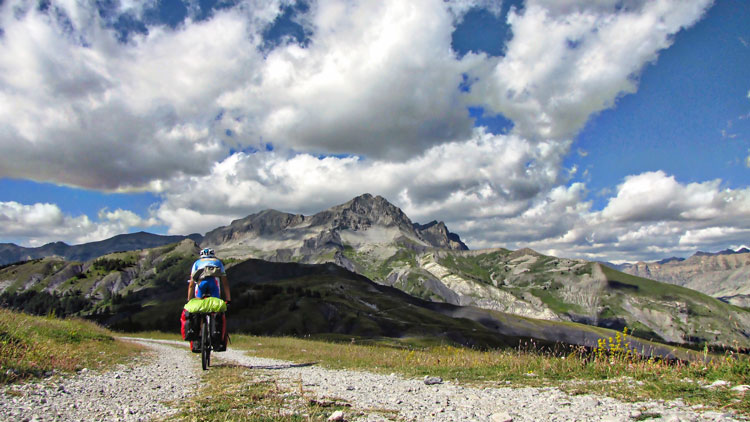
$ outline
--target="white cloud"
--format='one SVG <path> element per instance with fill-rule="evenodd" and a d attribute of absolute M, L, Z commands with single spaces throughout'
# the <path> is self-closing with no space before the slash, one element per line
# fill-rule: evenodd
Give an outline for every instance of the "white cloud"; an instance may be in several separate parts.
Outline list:
<path fill-rule="evenodd" d="M 726 227 L 717 226 L 685 231 L 679 239 L 679 243 L 693 246 L 698 245 L 721 243 L 726 243 L 724 239 L 731 238 L 747 238 L 750 233 L 750 228 L 747 227 L 743 229 L 735 227 Z"/>
<path fill-rule="evenodd" d="M 479 59 L 471 56 L 458 61 L 450 48 L 453 19 L 440 1 L 426 0 L 407 2 L 394 0 L 377 2 L 319 2 L 312 5 L 309 20 L 314 39 L 306 49 L 293 44 L 278 48 L 268 54 L 257 82 L 251 81 L 242 89 L 227 96 L 222 105 L 232 110 L 248 111 L 248 104 L 258 104 L 251 112 L 259 122 L 249 122 L 243 130 L 270 142 L 304 151 L 366 155 L 373 158 L 387 157 L 401 161 L 437 144 L 469 136 L 472 124 L 458 90 L 463 74 Z"/>
<path fill-rule="evenodd" d="M 466 13 L 474 9 L 481 9 L 486 10 L 500 18 L 504 1 L 500 0 L 449 0 L 445 2 L 449 11 L 453 14 L 456 19 L 461 20 Z"/>
<path fill-rule="evenodd" d="M 657 171 L 627 177 L 623 184 L 619 186 L 617 196 L 613 198 L 602 212 L 603 216 L 614 221 L 657 221 L 666 219 L 677 220 L 698 220 L 715 218 L 723 214 L 722 205 L 726 199 L 719 189 L 720 181 L 716 181 L 683 185 L 679 184 L 673 176 L 667 176 L 663 171 Z"/>
<path fill-rule="evenodd" d="M 618 97 L 636 91 L 639 73 L 646 64 L 655 60 L 659 51 L 670 46 L 674 34 L 696 22 L 712 2 L 708 0 L 689 2 L 678 0 L 639 1 L 627 3 L 628 7 L 622 8 L 621 1 L 587 2 L 531 0 L 526 2 L 524 11 L 512 13 L 507 18 L 514 36 L 507 46 L 507 54 L 493 65 L 478 73 L 479 81 L 472 89 L 476 101 L 514 121 L 516 133 L 531 139 L 560 139 L 572 137 L 581 129 L 592 114 L 613 107 Z"/>
<path fill-rule="evenodd" d="M 538 236 L 528 244 L 544 251 L 564 251 L 565 255 L 601 259 L 619 260 L 623 257 L 630 259 L 654 260 L 674 255 L 688 256 L 698 250 L 717 251 L 732 245 L 743 243 L 750 232 L 750 188 L 734 189 L 721 188 L 721 181 L 683 184 L 662 172 L 651 172 L 627 177 L 602 211 L 585 211 L 576 215 L 555 211 L 545 213 L 570 216 L 563 236 L 558 238 Z M 522 224 L 532 226 L 540 222 L 528 220 Z"/>
<path fill-rule="evenodd" d="M 149 187 L 154 181 L 183 173 L 194 174 L 204 173 L 214 161 L 225 156 L 231 144 L 224 135 L 224 129 L 214 118 L 220 113 L 219 96 L 253 75 L 252 69 L 262 60 L 249 33 L 261 30 L 262 22 L 256 24 L 237 13 L 217 13 L 212 20 L 192 23 L 175 31 L 153 26 L 147 35 L 138 35 L 127 45 L 116 41 L 114 31 L 105 28 L 95 8 L 82 3 L 54 4 L 60 12 L 47 14 L 30 7 L 24 14 L 15 12 L 19 3 L 10 1 L 0 6 L 0 25 L 4 31 L 0 51 L 0 142 L 2 176 L 31 179 L 106 190 Z M 63 12 L 70 20 L 56 18 Z"/>
<path fill-rule="evenodd" d="M 143 219 L 132 211 L 118 209 L 111 211 L 105 208 L 99 211 L 98 215 L 99 221 L 105 221 L 109 223 L 120 224 L 126 227 L 140 227 L 153 226 L 160 223 L 154 218 Z"/>
<path fill-rule="evenodd" d="M 474 7 L 500 6 L 501 2 L 439 0 L 360 2 L 316 1 L 299 20 L 312 36 L 305 48 L 291 42 L 262 53 L 262 33 L 276 19 L 284 3 L 257 0 L 218 12 L 205 22 L 188 19 L 176 29 L 151 25 L 146 35 L 133 33 L 127 45 L 117 41 L 115 32 L 91 4 L 76 2 L 53 3 L 56 13 L 44 13 L 19 1 L 5 1 L 0 8 L 0 26 L 5 30 L 0 50 L 0 176 L 38 180 L 104 190 L 151 189 L 174 177 L 209 174 L 212 164 L 225 158 L 230 150 L 269 144 L 308 153 L 356 154 L 372 159 L 405 162 L 438 145 L 470 138 L 472 122 L 465 108 L 471 103 L 484 104 L 514 120 L 517 133 L 528 140 L 567 139 L 574 134 L 591 114 L 612 105 L 619 94 L 636 90 L 635 74 L 671 42 L 670 36 L 699 18 L 707 2 L 636 2 L 618 12 L 614 1 L 575 6 L 570 2 L 533 1 L 508 17 L 514 35 L 502 60 L 470 54 L 458 59 L 450 47 L 452 30 L 462 14 Z M 480 76 L 469 100 L 458 88 L 467 72 Z M 138 16 L 154 4 L 121 3 L 119 9 Z"/>
<path fill-rule="evenodd" d="M 478 59 L 470 56 L 458 61 L 449 47 L 454 18 L 439 0 L 344 3 L 333 1 L 315 3 L 302 21 L 312 29 L 314 38 L 306 49 L 294 44 L 282 45 L 264 55 L 260 50 L 263 31 L 278 15 L 281 3 L 256 2 L 215 13 L 209 21 L 187 22 L 175 29 L 151 25 L 147 35 L 132 34 L 129 44 L 120 43 L 92 5 L 77 3 L 54 4 L 68 21 L 29 6 L 23 13 L 15 12 L 21 3 L 9 1 L 0 6 L 0 26 L 5 30 L 0 48 L 0 131 L 1 175 L 105 190 L 148 189 L 156 182 L 184 174 L 206 174 L 212 163 L 225 158 L 231 148 L 244 148 L 266 143 L 302 151 L 363 154 L 368 156 L 407 159 L 437 144 L 470 136 L 472 123 L 457 90 L 463 75 Z"/>
<path fill-rule="evenodd" d="M 143 219 L 132 212 L 120 209 L 109 211 L 103 208 L 99 213 L 99 221 L 92 221 L 86 214 L 75 217 L 65 214 L 57 205 L 48 203 L 22 204 L 14 201 L 0 202 L 0 238 L 7 239 L 13 239 L 25 246 L 40 246 L 46 243 L 63 240 L 75 244 L 102 240 L 126 232 L 133 227 L 144 228 L 153 226 L 159 223 L 154 218 Z"/>
<path fill-rule="evenodd" d="M 558 169 L 568 145 L 555 143 L 530 143 L 516 136 L 490 135 L 479 129 L 468 140 L 435 146 L 421 155 L 401 163 L 352 157 L 317 157 L 307 154 L 285 154 L 278 151 L 249 154 L 236 154 L 215 165 L 209 176 L 187 176 L 165 186 L 165 200 L 156 214 L 163 220 L 171 222 L 170 233 L 184 233 L 185 218 L 175 219 L 169 217 L 191 210 L 199 212 L 189 220 L 198 221 L 202 215 L 214 216 L 225 215 L 224 225 L 234 218 L 243 217 L 251 212 L 273 207 L 288 212 L 314 213 L 367 191 L 382 195 L 403 208 L 416 221 L 467 219 L 516 215 L 529 207 L 535 195 L 559 183 Z M 200 224 L 200 230 L 207 230 L 214 227 Z M 213 194 L 214 200 L 205 200 Z"/>

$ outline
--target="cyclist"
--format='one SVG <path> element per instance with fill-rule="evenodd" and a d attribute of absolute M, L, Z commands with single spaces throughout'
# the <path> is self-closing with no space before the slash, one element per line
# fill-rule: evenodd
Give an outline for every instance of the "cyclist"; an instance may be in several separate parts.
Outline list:
<path fill-rule="evenodd" d="M 200 299 L 207 297 L 212 297 L 221 298 L 221 291 L 223 289 L 224 299 L 227 304 L 231 303 L 231 294 L 228 280 L 222 261 L 216 257 L 213 249 L 205 248 L 199 252 L 199 259 L 195 261 L 192 266 L 188 289 L 188 302 L 194 297 Z M 222 340 L 222 344 L 218 350 L 225 349 L 227 337 L 226 332 L 226 317 L 221 314 Z M 195 352 L 194 342 L 191 341 L 191 347 Z"/>
<path fill-rule="evenodd" d="M 231 295 L 228 281 L 223 263 L 216 257 L 213 249 L 205 248 L 199 252 L 199 259 L 195 261 L 192 267 L 188 291 L 188 301 L 193 298 L 214 297 L 221 298 L 220 291 L 219 278 L 221 281 L 221 286 L 224 290 L 225 302 L 231 303 Z M 220 274 L 218 277 L 214 276 L 204 277 L 197 274 L 206 270 L 209 267 L 214 267 L 219 269 Z"/>

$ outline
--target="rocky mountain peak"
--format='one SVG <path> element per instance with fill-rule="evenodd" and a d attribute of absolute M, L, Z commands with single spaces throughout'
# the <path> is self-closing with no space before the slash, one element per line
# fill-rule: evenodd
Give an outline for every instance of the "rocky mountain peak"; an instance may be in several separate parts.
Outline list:
<path fill-rule="evenodd" d="M 737 250 L 729 249 L 729 248 L 722 251 L 716 252 L 715 253 L 700 251 L 697 252 L 692 256 L 697 257 L 705 257 L 716 256 L 733 255 L 742 254 L 750 252 L 745 246 L 741 249 Z"/>
<path fill-rule="evenodd" d="M 329 225 L 337 229 L 348 229 L 357 231 L 365 230 L 374 225 L 395 226 L 408 231 L 413 230 L 411 220 L 397 207 L 381 196 L 372 196 L 368 192 L 345 203 L 318 213 L 311 217 L 311 225 Z"/>
<path fill-rule="evenodd" d="M 461 241 L 459 236 L 449 231 L 444 222 L 433 220 L 433 221 L 424 225 L 417 223 L 413 225 L 416 231 L 426 240 L 432 245 L 437 247 L 458 250 L 468 250 L 468 247 Z"/>
<path fill-rule="evenodd" d="M 317 257 L 330 254 L 331 250 L 344 248 L 344 244 L 353 245 L 393 243 L 408 240 L 413 244 L 436 248 L 460 250 L 468 249 L 458 236 L 449 232 L 444 223 L 435 221 L 425 225 L 414 224 L 402 210 L 383 197 L 365 193 L 346 202 L 309 216 L 291 214 L 269 209 L 253 214 L 207 233 L 202 242 L 202 246 L 209 246 L 226 253 L 244 257 L 250 255 L 278 261 L 290 260 L 295 256 L 314 261 Z"/>
<path fill-rule="evenodd" d="M 225 226 L 214 229 L 206 234 L 201 244 L 205 246 L 213 246 L 218 245 L 245 237 L 249 234 L 260 236 L 267 235 L 272 235 L 280 232 L 291 226 L 294 226 L 304 222 L 306 217 L 300 214 L 292 214 L 279 211 L 272 209 L 267 209 L 240 219 L 232 221 L 229 226 Z"/>

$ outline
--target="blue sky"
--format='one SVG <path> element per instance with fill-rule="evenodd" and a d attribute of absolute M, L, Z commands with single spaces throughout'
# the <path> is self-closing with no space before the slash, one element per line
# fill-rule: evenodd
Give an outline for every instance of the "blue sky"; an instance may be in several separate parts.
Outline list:
<path fill-rule="evenodd" d="M 75 244 L 140 230 L 174 234 L 201 233 L 266 208 L 311 214 L 365 192 L 383 195 L 417 221 L 443 220 L 472 247 L 529 247 L 553 255 L 619 261 L 649 260 L 742 246 L 750 233 L 750 4 L 739 0 L 584 2 L 463 0 L 377 1 L 103 1 L 85 5 L 51 1 L 34 4 L 8 0 L 0 4 L 0 217 L 0 240 L 31 247 L 58 240 Z"/>
<path fill-rule="evenodd" d="M 616 106 L 593 118 L 576 138 L 575 147 L 590 153 L 584 158 L 574 154 L 569 157 L 570 162 L 590 171 L 590 190 L 612 189 L 623 175 L 662 170 L 684 182 L 698 182 L 721 178 L 727 187 L 736 188 L 746 187 L 750 178 L 747 162 L 750 134 L 750 118 L 747 118 L 750 53 L 746 44 L 750 33 L 750 8 L 746 2 L 722 1 L 711 8 L 706 17 L 689 30 L 678 33 L 672 46 L 660 54 L 656 62 L 647 66 L 641 75 L 638 93 L 621 98 Z"/>

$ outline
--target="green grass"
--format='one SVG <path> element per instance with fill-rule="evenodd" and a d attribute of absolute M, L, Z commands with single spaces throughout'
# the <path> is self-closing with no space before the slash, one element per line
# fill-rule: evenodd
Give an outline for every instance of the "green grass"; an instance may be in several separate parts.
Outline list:
<path fill-rule="evenodd" d="M 463 256 L 450 254 L 445 257 L 438 260 L 439 264 L 444 266 L 459 275 L 465 277 L 486 283 L 490 283 L 490 274 L 492 270 L 491 265 L 487 265 L 492 261 L 487 261 L 488 255 L 470 256 Z"/>
<path fill-rule="evenodd" d="M 301 384 L 293 385 L 281 385 L 271 376 L 255 370 L 250 370 L 240 366 L 228 365 L 216 365 L 203 376 L 202 388 L 193 398 L 180 403 L 180 412 L 168 420 L 183 421 L 214 421 L 212 420 L 258 422 L 283 421 L 293 422 L 300 421 L 325 421 L 335 410 L 342 410 L 351 416 L 352 412 L 347 403 L 339 400 L 317 400 L 314 395 L 308 395 Z"/>
<path fill-rule="evenodd" d="M 85 368 L 94 369 L 109 366 L 139 352 L 140 348 L 134 345 L 117 341 L 109 331 L 92 323 L 77 319 L 60 319 L 53 317 L 38 317 L 0 309 L 0 383 L 5 384 L 34 377 L 41 377 L 53 371 L 70 372 Z"/>
<path fill-rule="evenodd" d="M 550 291 L 536 288 L 529 289 L 533 295 L 537 297 L 553 311 L 559 314 L 576 313 L 583 314 L 584 310 L 580 306 L 563 301 L 560 297 L 553 295 Z"/>

